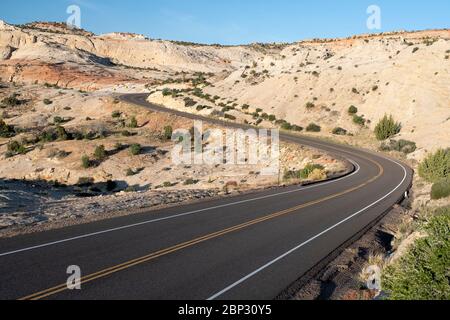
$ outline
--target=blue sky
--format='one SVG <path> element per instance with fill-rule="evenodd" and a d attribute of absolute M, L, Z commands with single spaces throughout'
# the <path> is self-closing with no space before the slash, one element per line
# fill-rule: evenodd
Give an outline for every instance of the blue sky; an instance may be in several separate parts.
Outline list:
<path fill-rule="evenodd" d="M 292 0 L 75 0 L 0 0 L 0 19 L 16 24 L 34 21 L 66 21 L 67 17 L 66 8 L 73 3 L 79 5 L 82 13 L 81 19 L 82 27 L 97 34 L 117 31 L 141 33 L 152 38 L 158 38 L 206 43 L 239 44 L 255 42 L 290 42 L 308 38 L 341 37 L 370 32 L 366 26 L 367 15 L 366 11 L 369 5 L 375 4 L 381 8 L 382 26 L 381 31 L 404 30 L 414 30 L 450 27 L 450 0 L 411 1 L 403 0 L 318 0 L 312 1 Z"/>

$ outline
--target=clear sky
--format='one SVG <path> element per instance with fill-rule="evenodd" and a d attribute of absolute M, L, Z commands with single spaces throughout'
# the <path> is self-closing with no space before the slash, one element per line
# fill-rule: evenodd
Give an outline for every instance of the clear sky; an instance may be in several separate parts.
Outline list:
<path fill-rule="evenodd" d="M 116 31 L 140 33 L 152 38 L 189 41 L 203 43 L 239 44 L 255 42 L 290 42 L 310 38 L 343 37 L 363 33 L 398 30 L 414 30 L 450 27 L 450 0 L 430 0 L 426 1 L 406 0 L 313 0 L 309 1 L 299 0 L 0 0 L 0 18 L 10 23 L 17 24 L 33 21 L 66 21 L 68 17 L 66 10 L 69 5 L 75 4 L 81 7 L 81 27 L 98 34 Z M 381 30 L 368 30 L 366 23 L 368 16 L 366 12 L 369 5 L 378 5 L 381 10 Z"/>

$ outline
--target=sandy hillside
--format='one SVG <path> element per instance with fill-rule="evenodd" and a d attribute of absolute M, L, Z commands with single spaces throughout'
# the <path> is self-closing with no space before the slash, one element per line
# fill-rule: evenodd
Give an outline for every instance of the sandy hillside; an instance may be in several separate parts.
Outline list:
<path fill-rule="evenodd" d="M 344 170 L 345 164 L 318 151 L 286 144 L 282 144 L 280 172 L 278 176 L 263 177 L 259 172 L 265 168 L 251 165 L 231 168 L 225 164 L 213 168 L 205 166 L 173 166 L 169 155 L 174 143 L 163 138 L 165 127 L 190 129 L 193 123 L 183 119 L 151 112 L 121 103 L 114 98 L 117 93 L 148 92 L 150 101 L 178 110 L 265 127 L 276 127 L 305 134 L 330 137 L 349 143 L 378 149 L 381 144 L 374 139 L 373 128 L 384 114 L 392 114 L 402 125 L 402 131 L 396 139 L 405 139 L 416 143 L 417 148 L 409 157 L 420 160 L 427 152 L 450 145 L 450 30 L 440 30 L 409 33 L 403 32 L 338 39 L 312 40 L 289 44 L 255 44 L 243 46 L 213 46 L 149 39 L 141 35 L 117 32 L 104 35 L 96 35 L 87 31 L 68 29 L 64 24 L 38 23 L 16 26 L 0 21 L 0 104 L 1 110 L 0 177 L 7 185 L 0 188 L 1 207 L 10 212 L 26 212 L 16 206 L 15 194 L 21 199 L 33 199 L 38 217 L 51 215 L 48 203 L 75 196 L 79 212 L 93 212 L 92 203 L 101 203 L 96 200 L 80 200 L 80 196 L 96 199 L 122 193 L 150 192 L 150 200 L 164 192 L 190 191 L 173 201 L 204 197 L 203 193 L 197 196 L 198 190 L 215 190 L 222 193 L 229 186 L 243 191 L 288 182 L 284 177 L 289 171 L 294 175 L 309 165 L 314 164 L 320 167 L 310 178 L 317 180 Z M 66 191 L 41 195 L 41 183 L 44 189 L 66 184 Z M 361 123 L 357 124 L 348 112 L 349 106 L 355 106 Z M 30 221 L 26 219 L 15 220 L 8 216 L 5 226 Z M 124 201 L 131 207 L 145 205 L 138 199 Z M 40 180 L 36 194 L 26 183 Z M 95 150 L 104 146 L 104 156 L 95 160 Z M 133 144 L 142 147 L 136 155 L 130 154 Z M 123 202 L 103 198 L 101 207 L 110 200 L 112 205 Z M 82 156 L 88 156 L 87 167 L 82 167 Z M 342 128 L 341 135 L 331 134 L 336 127 Z M 33 214 L 29 213 L 32 221 L 41 221 Z M 11 142 L 18 142 L 11 152 Z"/>
<path fill-rule="evenodd" d="M 306 126 L 312 122 L 322 126 L 323 133 L 328 134 L 338 126 L 356 134 L 361 130 L 361 126 L 354 124 L 347 111 L 352 104 L 358 108 L 358 114 L 368 120 L 367 125 L 371 130 L 385 113 L 392 114 L 396 120 L 401 122 L 403 127 L 400 137 L 416 142 L 419 148 L 429 151 L 450 145 L 450 31 L 431 31 L 417 34 L 401 34 L 333 41 L 321 43 L 313 42 L 304 42 L 287 46 L 277 54 L 269 54 L 234 72 L 211 88 L 206 88 L 205 93 L 237 99 L 238 105 L 249 104 L 252 110 L 260 108 L 267 113 L 301 126 Z"/>
<path fill-rule="evenodd" d="M 13 26 L 0 22 L 0 77 L 4 81 L 57 84 L 62 87 L 73 87 L 91 91 L 99 89 L 129 91 L 136 85 L 149 91 L 174 83 L 185 83 L 195 79 L 203 87 L 203 93 L 221 97 L 226 106 L 230 100 L 236 106 L 249 105 L 251 112 L 258 110 L 302 127 L 314 122 L 322 127 L 322 134 L 329 135 L 334 128 L 341 127 L 353 134 L 359 134 L 364 128 L 354 123 L 347 111 L 352 104 L 357 107 L 359 116 L 365 118 L 368 129 L 372 129 L 384 114 L 391 114 L 404 125 L 400 138 L 416 142 L 421 154 L 450 144 L 450 90 L 450 30 L 436 30 L 409 33 L 405 32 L 360 36 L 344 39 L 329 39 L 304 41 L 292 44 L 235 46 L 212 46 L 147 39 L 143 36 L 125 33 L 97 35 L 84 31 L 67 29 L 62 24 L 34 23 L 22 26 Z"/>

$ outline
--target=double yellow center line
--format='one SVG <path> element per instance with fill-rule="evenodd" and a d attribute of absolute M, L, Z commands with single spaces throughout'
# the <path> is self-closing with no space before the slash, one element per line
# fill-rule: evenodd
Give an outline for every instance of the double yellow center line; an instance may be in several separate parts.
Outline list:
<path fill-rule="evenodd" d="M 196 245 L 249 227 L 267 221 L 286 215 L 307 207 L 327 201 L 352 192 L 362 188 L 367 185 L 373 182 L 383 175 L 384 171 L 383 167 L 377 162 L 368 158 L 362 157 L 377 165 L 380 171 L 377 176 L 360 185 L 344 191 L 313 201 L 288 209 L 278 212 L 256 219 L 219 231 L 173 246 L 121 264 L 116 265 L 88 275 L 81 278 L 80 283 L 85 284 L 93 281 L 133 267 L 153 260 L 158 258 Z M 20 300 L 40 300 L 68 290 L 66 283 L 59 285 L 33 294 L 19 299 Z"/>

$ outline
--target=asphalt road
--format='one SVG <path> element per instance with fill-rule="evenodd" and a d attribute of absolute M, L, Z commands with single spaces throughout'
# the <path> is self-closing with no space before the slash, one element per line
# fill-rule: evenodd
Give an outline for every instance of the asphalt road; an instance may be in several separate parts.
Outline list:
<path fill-rule="evenodd" d="M 404 165 L 379 154 L 309 138 L 282 134 L 282 139 L 317 148 L 347 159 L 355 164 L 355 171 L 346 177 L 312 186 L 294 186 L 187 205 L 35 234 L 0 240 L 0 299 L 192 299 L 196 300 L 215 299 L 272 299 L 341 245 L 379 217 L 402 198 L 411 185 L 413 171 Z M 201 119 L 201 117 L 175 112 L 147 103 L 144 95 L 125 95 L 121 99 L 156 111 L 170 112 L 193 119 Z M 67 268 L 72 265 L 80 266 L 82 274 L 81 290 L 66 290 Z M 226 124 L 237 128 L 241 125 Z"/>

